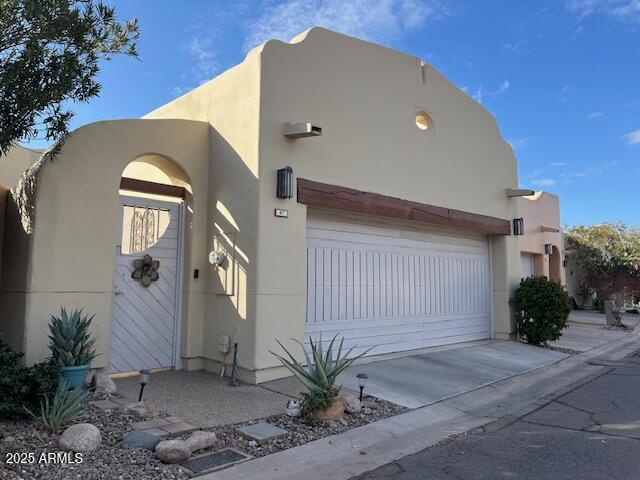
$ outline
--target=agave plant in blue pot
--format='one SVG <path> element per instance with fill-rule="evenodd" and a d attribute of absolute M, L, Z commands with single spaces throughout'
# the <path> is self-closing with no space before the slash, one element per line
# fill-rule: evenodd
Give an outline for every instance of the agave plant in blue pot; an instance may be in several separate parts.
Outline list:
<path fill-rule="evenodd" d="M 60 316 L 52 315 L 49 327 L 51 333 L 49 346 L 53 357 L 63 368 L 63 376 L 71 389 L 84 388 L 84 381 L 89 370 L 91 361 L 97 356 L 94 349 L 95 337 L 90 336 L 89 329 L 94 316 L 83 315 L 83 309 L 77 309 L 70 313 L 62 306 Z"/>

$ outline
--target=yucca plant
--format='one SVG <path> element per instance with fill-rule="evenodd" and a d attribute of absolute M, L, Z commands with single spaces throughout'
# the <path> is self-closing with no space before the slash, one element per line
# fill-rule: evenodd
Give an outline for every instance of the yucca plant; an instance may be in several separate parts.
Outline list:
<path fill-rule="evenodd" d="M 288 350 L 284 347 L 280 341 L 276 340 L 288 356 L 288 359 L 278 354 L 270 352 L 299 379 L 314 397 L 318 397 L 318 392 L 327 392 L 332 399 L 338 393 L 339 389 L 335 384 L 338 375 L 360 358 L 369 352 L 371 348 L 352 358 L 348 358 L 355 347 L 343 352 L 344 337 L 340 340 L 337 352 L 334 356 L 334 345 L 338 335 L 335 335 L 325 351 L 322 344 L 322 339 L 315 341 L 310 337 L 311 356 L 305 349 L 303 344 L 296 339 L 292 339 L 301 346 L 305 356 L 306 365 L 298 362 Z M 328 395 L 320 395 L 326 399 Z"/>
<path fill-rule="evenodd" d="M 40 414 L 36 415 L 27 408 L 23 408 L 34 418 L 40 421 L 49 430 L 54 433 L 59 431 L 63 425 L 64 425 L 81 412 L 87 403 L 88 393 L 81 390 L 70 390 L 66 379 L 61 379 L 59 383 L 55 394 L 51 402 L 48 397 L 44 395 L 44 401 L 40 401 Z"/>
<path fill-rule="evenodd" d="M 83 314 L 81 309 L 77 309 L 69 314 L 63 306 L 61 310 L 60 316 L 52 315 L 49 327 L 51 334 L 49 336 L 50 342 L 49 346 L 55 360 L 64 367 L 85 365 L 90 364 L 93 359 L 97 356 L 93 347 L 95 340 L 89 333 L 89 328 L 94 316 L 89 317 Z"/>

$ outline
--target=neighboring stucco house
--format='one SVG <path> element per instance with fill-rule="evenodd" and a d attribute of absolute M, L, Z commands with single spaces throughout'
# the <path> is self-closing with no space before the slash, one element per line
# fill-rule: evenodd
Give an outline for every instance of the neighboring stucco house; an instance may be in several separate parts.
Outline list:
<path fill-rule="evenodd" d="M 523 235 L 519 237 L 521 268 L 521 276 L 525 278 L 531 276 L 544 276 L 563 285 L 566 285 L 563 235 L 561 230 L 559 200 L 558 196 L 547 192 L 537 192 L 533 195 L 521 197 L 517 199 L 519 215 L 523 220 L 524 230 Z"/>
<path fill-rule="evenodd" d="M 100 355 L 93 364 L 115 372 L 160 367 L 217 370 L 231 363 L 233 344 L 237 343 L 241 379 L 256 383 L 288 375 L 271 353 L 279 340 L 292 347 L 291 338 L 345 336 L 347 346 L 372 347 L 374 354 L 488 338 L 513 339 L 514 324 L 507 300 L 521 277 L 521 241 L 510 232 L 513 219 L 519 217 L 517 199 L 508 197 L 505 189 L 518 187 L 516 159 L 489 112 L 421 59 L 317 27 L 288 42 L 270 41 L 252 50 L 241 64 L 140 119 L 97 122 L 74 130 L 53 162 L 44 163 L 37 177 L 32 233 L 25 234 L 14 205 L 9 204 L 0 300 L 0 328 L 30 363 L 46 357 L 48 317 L 65 305 L 96 314 L 94 325 Z M 131 277 L 134 261 L 146 253 L 159 262 L 159 278 L 146 286 Z M 523 250 L 540 254 L 537 244 Z"/>

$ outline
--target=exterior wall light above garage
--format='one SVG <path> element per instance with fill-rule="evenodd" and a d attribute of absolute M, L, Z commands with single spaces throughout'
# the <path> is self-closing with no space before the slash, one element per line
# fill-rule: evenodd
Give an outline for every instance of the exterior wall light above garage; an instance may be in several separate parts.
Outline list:
<path fill-rule="evenodd" d="M 298 123 L 285 123 L 284 128 L 284 135 L 289 138 L 299 138 L 319 136 L 322 135 L 322 127 L 306 122 L 300 122 Z"/>
<path fill-rule="evenodd" d="M 513 235 L 518 236 L 524 235 L 524 221 L 522 217 L 518 218 L 513 219 Z"/>
<path fill-rule="evenodd" d="M 288 199 L 293 197 L 293 169 L 289 166 L 284 167 L 284 168 L 277 170 L 277 198 L 284 198 Z"/>
<path fill-rule="evenodd" d="M 530 189 L 519 189 L 507 188 L 506 191 L 508 197 L 516 197 L 531 196 L 535 194 L 535 191 Z"/>

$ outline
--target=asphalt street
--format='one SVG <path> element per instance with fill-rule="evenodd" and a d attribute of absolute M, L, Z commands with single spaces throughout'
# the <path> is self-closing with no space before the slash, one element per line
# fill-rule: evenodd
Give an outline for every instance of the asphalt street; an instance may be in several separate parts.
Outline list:
<path fill-rule="evenodd" d="M 411 480 L 512 479 L 561 480 L 631 480 L 640 479 L 640 357 L 632 357 L 608 367 L 603 372 L 522 418 L 505 418 L 472 432 L 448 440 L 429 448 L 354 478 L 365 480 Z"/>

